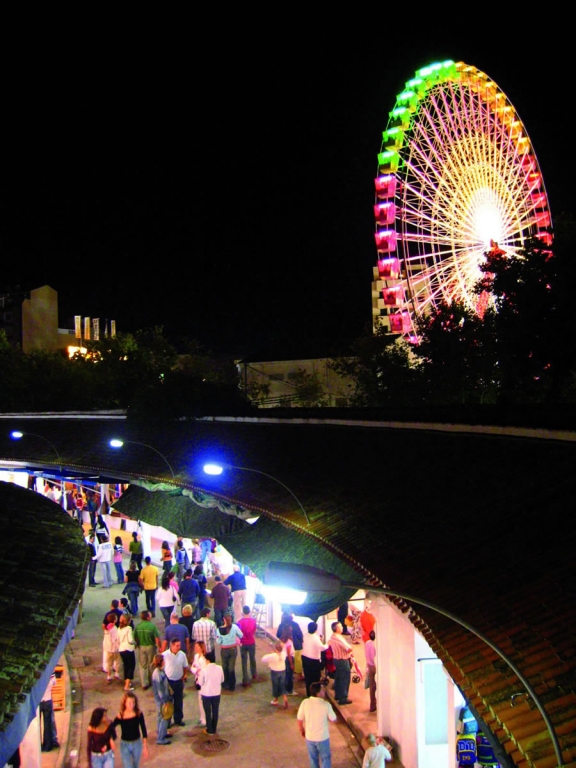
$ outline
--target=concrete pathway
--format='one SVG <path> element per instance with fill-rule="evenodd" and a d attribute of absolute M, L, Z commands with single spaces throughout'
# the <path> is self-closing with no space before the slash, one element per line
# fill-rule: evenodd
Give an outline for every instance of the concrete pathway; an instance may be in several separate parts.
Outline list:
<path fill-rule="evenodd" d="M 290 697 L 288 710 L 270 706 L 271 688 L 267 667 L 258 660 L 270 650 L 271 644 L 267 638 L 257 638 L 258 680 L 248 689 L 238 685 L 235 692 L 222 692 L 218 736 L 230 745 L 219 753 L 206 752 L 204 748 L 210 739 L 196 723 L 198 716 L 197 693 L 190 677 L 185 690 L 184 707 L 185 727 L 173 728 L 174 737 L 170 746 L 155 745 L 156 711 L 151 690 L 143 691 L 137 678 L 134 682 L 135 691 L 144 714 L 149 732 L 149 757 L 145 764 L 160 768 L 172 768 L 205 758 L 213 768 L 229 768 L 231 764 L 253 768 L 290 768 L 309 765 L 306 748 L 296 723 L 296 714 L 305 691 L 303 683 L 296 683 L 297 695 Z M 62 729 L 60 750 L 44 755 L 42 766 L 48 768 L 87 766 L 86 733 L 91 712 L 97 706 L 105 706 L 113 718 L 122 696 L 122 683 L 118 681 L 108 685 L 102 667 L 102 619 L 112 599 L 121 597 L 121 586 L 106 589 L 100 586 L 85 589 L 83 616 L 67 652 L 70 687 L 66 712 L 58 715 Z M 340 717 L 338 723 L 331 726 L 332 763 L 334 768 L 355 768 L 361 763 L 363 752 L 356 738 Z M 360 684 L 350 687 L 354 700 L 362 693 L 366 711 L 368 692 Z M 155 621 L 163 632 L 163 618 L 158 614 Z M 240 657 L 237 663 L 237 678 L 242 678 Z M 117 750 L 116 767 L 122 767 L 122 760 Z M 349 704 L 347 716 L 357 707 Z M 144 608 L 142 596 L 139 607 Z"/>

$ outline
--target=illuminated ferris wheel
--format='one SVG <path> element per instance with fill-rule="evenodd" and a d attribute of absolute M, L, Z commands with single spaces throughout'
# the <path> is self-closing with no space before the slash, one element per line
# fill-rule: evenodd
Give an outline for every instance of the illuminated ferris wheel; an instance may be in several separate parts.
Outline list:
<path fill-rule="evenodd" d="M 416 339 L 415 320 L 443 301 L 459 300 L 481 315 L 490 297 L 476 295 L 472 289 L 482 274 L 479 268 L 487 251 L 495 248 L 508 255 L 522 248 L 529 237 L 538 237 L 547 245 L 551 244 L 549 205 L 540 168 L 525 128 L 507 97 L 486 74 L 461 62 L 445 61 L 418 70 L 399 95 L 389 118 L 378 160 L 375 213 L 378 263 L 374 270 L 373 297 L 374 328 L 383 326 L 391 332 Z"/>

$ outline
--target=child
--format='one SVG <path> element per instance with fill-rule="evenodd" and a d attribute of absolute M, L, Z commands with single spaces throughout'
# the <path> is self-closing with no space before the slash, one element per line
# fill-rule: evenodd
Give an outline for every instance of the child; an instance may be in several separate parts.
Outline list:
<path fill-rule="evenodd" d="M 270 705 L 278 706 L 278 699 L 282 695 L 284 703 L 284 708 L 288 708 L 288 702 L 285 685 L 286 679 L 286 653 L 283 643 L 278 639 L 274 645 L 274 652 L 263 656 L 261 661 L 268 664 L 271 672 L 272 692 L 273 698 Z"/>

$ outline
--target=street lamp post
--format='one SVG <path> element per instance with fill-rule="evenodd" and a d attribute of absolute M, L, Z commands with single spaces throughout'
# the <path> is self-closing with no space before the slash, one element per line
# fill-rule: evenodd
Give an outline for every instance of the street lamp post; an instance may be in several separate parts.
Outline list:
<path fill-rule="evenodd" d="M 291 495 L 298 505 L 306 520 L 307 525 L 310 521 L 308 515 L 301 502 L 292 490 L 285 484 L 277 478 L 263 471 L 257 469 L 225 463 L 206 463 L 203 468 L 204 472 L 209 475 L 216 476 L 220 476 L 225 468 L 255 473 L 267 477 L 280 485 Z"/>
<path fill-rule="evenodd" d="M 148 444 L 142 442 L 130 440 L 112 439 L 108 441 L 111 448 L 118 449 L 122 448 L 124 444 L 130 444 L 143 446 L 149 448 L 161 457 L 168 467 L 171 473 L 173 479 L 175 479 L 175 474 L 168 460 L 165 455 L 152 446 Z"/>
<path fill-rule="evenodd" d="M 289 585 L 294 588 L 306 592 L 319 592 L 337 595 L 344 588 L 360 590 L 402 599 L 425 607 L 450 619 L 476 636 L 492 649 L 504 661 L 520 680 L 542 716 L 551 738 L 559 768 L 563 768 L 563 759 L 558 737 L 551 721 L 540 699 L 527 679 L 512 660 L 494 643 L 485 635 L 467 622 L 451 612 L 424 599 L 390 589 L 344 581 L 335 575 L 314 567 L 298 564 L 269 562 L 263 582 L 272 586 Z"/>
<path fill-rule="evenodd" d="M 17 430 L 13 430 L 10 434 L 11 439 L 16 440 L 21 440 L 25 436 L 32 436 L 40 439 L 47 443 L 52 449 L 55 453 L 57 458 L 60 471 L 62 471 L 62 460 L 60 455 L 56 447 L 50 440 L 43 436 L 37 433 L 25 432 Z"/>

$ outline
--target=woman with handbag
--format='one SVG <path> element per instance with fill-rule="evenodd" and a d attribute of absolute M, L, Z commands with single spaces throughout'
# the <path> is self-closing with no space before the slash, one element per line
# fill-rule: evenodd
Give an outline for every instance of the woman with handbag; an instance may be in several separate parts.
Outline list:
<path fill-rule="evenodd" d="M 165 574 L 162 579 L 161 586 L 158 590 L 157 597 L 157 605 L 159 606 L 165 621 L 165 629 L 170 625 L 170 617 L 179 600 L 177 593 L 173 586 L 171 585 L 169 576 Z"/>
<path fill-rule="evenodd" d="M 138 705 L 138 699 L 132 691 L 125 691 L 120 704 L 119 713 L 112 723 L 113 727 L 120 727 L 121 733 L 120 749 L 123 768 L 139 768 L 141 756 L 148 757 L 147 736 L 147 731 L 144 716 Z"/>
<path fill-rule="evenodd" d="M 111 722 L 106 715 L 107 710 L 102 707 L 97 707 L 93 711 L 89 722 L 87 740 L 88 762 L 90 768 L 114 768 L 114 759 L 116 732 Z"/>
<path fill-rule="evenodd" d="M 189 670 L 195 675 L 196 687 L 198 692 L 199 712 L 199 718 L 196 724 L 206 726 L 206 718 L 202 700 L 200 680 L 201 671 L 206 667 L 209 662 L 206 658 L 206 645 L 204 641 L 197 641 L 194 648 L 195 652 L 194 659 L 192 664 Z"/>
<path fill-rule="evenodd" d="M 154 698 L 157 708 L 157 745 L 167 745 L 171 743 L 169 739 L 171 735 L 168 730 L 174 709 L 173 704 L 173 698 L 171 694 L 168 679 L 164 671 L 164 657 L 160 654 L 155 655 L 153 663 L 154 669 L 152 676 L 152 686 Z"/>

